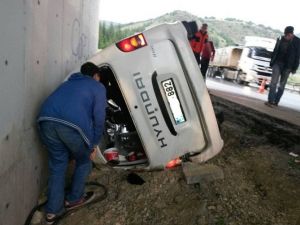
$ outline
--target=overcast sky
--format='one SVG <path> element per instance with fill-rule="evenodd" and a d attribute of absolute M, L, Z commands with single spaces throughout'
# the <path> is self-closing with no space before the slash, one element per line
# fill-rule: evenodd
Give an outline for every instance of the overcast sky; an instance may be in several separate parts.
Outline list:
<path fill-rule="evenodd" d="M 274 0 L 205 0 L 151 0 L 147 1 L 143 0 L 100 0 L 99 19 L 122 23 L 134 22 L 142 20 L 150 19 L 175 10 L 183 10 L 200 17 L 211 16 L 218 18 L 226 18 L 230 17 L 247 21 L 251 21 L 257 24 L 262 24 L 276 29 L 283 30 L 285 26 L 290 25 L 295 26 L 295 33 L 300 33 L 300 10 L 296 4 L 296 0 L 288 0 L 284 1 Z"/>

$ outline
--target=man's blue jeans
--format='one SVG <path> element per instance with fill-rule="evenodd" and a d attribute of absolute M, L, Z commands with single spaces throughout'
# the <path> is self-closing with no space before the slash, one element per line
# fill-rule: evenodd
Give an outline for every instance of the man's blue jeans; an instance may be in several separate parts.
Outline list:
<path fill-rule="evenodd" d="M 91 171 L 92 165 L 90 158 L 91 151 L 86 144 L 78 132 L 72 128 L 57 122 L 48 121 L 44 121 L 39 124 L 41 139 L 46 146 L 48 151 L 48 164 L 49 168 L 48 191 L 47 195 L 48 201 L 45 209 L 47 213 L 59 214 L 64 211 L 64 205 L 65 195 L 64 191 L 65 185 L 65 176 L 69 160 L 71 158 L 75 160 L 75 168 L 72 179 L 72 183 L 70 191 L 66 196 L 66 200 L 72 203 L 78 201 L 83 197 L 85 184 L 86 179 Z"/>
<path fill-rule="evenodd" d="M 289 69 L 284 68 L 284 65 L 282 64 L 274 64 L 272 68 L 272 77 L 271 81 L 269 94 L 268 96 L 268 100 L 271 104 L 272 103 L 278 104 L 283 94 L 289 75 L 291 72 L 291 70 Z M 277 88 L 278 80 L 279 82 L 278 90 Z"/>

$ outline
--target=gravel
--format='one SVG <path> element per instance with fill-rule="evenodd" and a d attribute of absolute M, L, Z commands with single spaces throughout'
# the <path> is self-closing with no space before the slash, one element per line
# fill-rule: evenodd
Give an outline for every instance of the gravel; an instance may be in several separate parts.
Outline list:
<path fill-rule="evenodd" d="M 300 225 L 300 167 L 288 153 L 290 149 L 300 146 L 299 140 L 300 128 L 274 119 L 218 98 L 213 98 L 214 106 L 223 111 L 225 120 L 221 126 L 221 133 L 225 144 L 221 153 L 208 162 L 221 168 L 224 173 L 224 179 L 190 185 L 186 183 L 181 167 L 163 171 L 145 172 L 136 173 L 146 182 L 142 185 L 133 185 L 128 183 L 126 179 L 129 171 L 115 170 L 106 166 L 97 165 L 101 170 L 93 170 L 90 179 L 99 181 L 108 187 L 108 195 L 106 199 L 76 211 L 71 215 L 63 219 L 59 224 L 64 225 L 148 225 L 252 225 Z"/>

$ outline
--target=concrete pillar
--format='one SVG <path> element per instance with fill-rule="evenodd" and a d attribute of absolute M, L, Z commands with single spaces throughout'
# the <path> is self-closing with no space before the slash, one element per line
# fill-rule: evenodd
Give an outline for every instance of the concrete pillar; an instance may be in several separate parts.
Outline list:
<path fill-rule="evenodd" d="M 47 169 L 46 153 L 40 143 L 37 133 L 35 119 L 41 103 L 49 93 L 53 91 L 62 81 L 66 75 L 79 66 L 97 51 L 98 41 L 98 8 L 99 0 L 1 0 L 0 5 L 0 28 L 1 32 L 0 39 L 0 224 L 19 225 L 23 224 L 30 210 L 36 203 L 39 194 L 46 185 Z"/>

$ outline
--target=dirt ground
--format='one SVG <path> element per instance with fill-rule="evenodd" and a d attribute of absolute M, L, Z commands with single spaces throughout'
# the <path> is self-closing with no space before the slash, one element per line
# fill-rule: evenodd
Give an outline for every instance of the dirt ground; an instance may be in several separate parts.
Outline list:
<path fill-rule="evenodd" d="M 119 170 L 113 170 L 103 165 L 99 170 L 94 169 L 90 179 L 95 180 L 107 186 L 108 190 L 108 195 L 106 199 L 76 211 L 60 222 L 60 225 L 209 225 L 300 225 L 300 164 L 295 162 L 295 158 L 289 155 L 290 151 L 300 154 L 300 128 L 291 125 L 229 102 L 213 97 L 214 108 L 218 111 L 223 111 L 225 120 L 221 126 L 221 133 L 224 140 L 224 147 L 221 153 L 207 163 L 220 167 L 224 173 L 224 179 L 207 183 L 203 182 L 195 185 L 188 185 L 185 181 L 181 166 L 171 170 L 150 172 L 139 172 L 138 175 L 146 181 L 143 185 L 133 185 L 128 183 L 126 179 L 128 172 Z"/>

